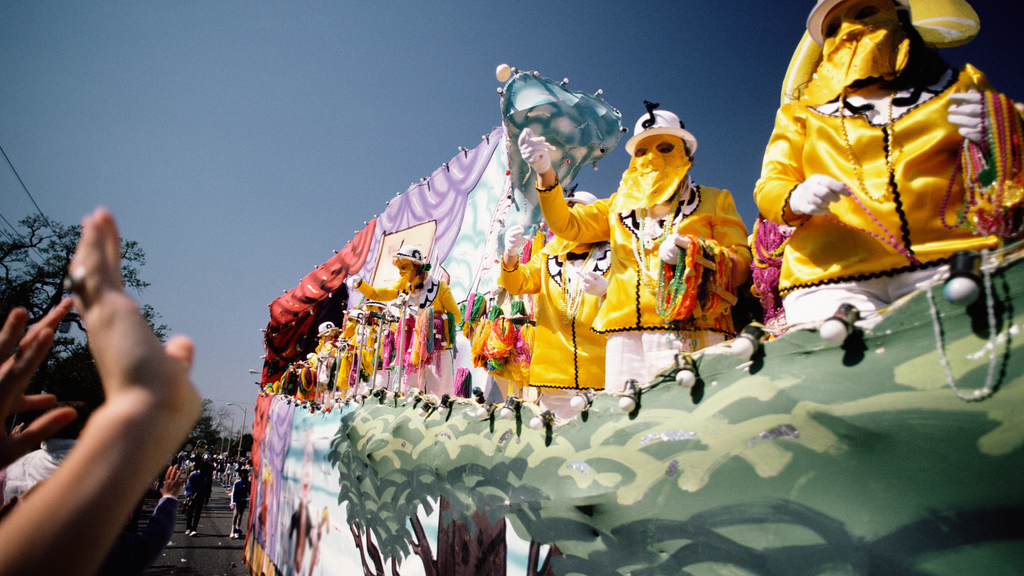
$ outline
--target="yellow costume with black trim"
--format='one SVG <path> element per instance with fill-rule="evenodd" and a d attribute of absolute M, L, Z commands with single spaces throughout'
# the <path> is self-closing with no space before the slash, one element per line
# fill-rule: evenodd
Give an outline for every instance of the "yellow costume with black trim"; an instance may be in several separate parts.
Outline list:
<path fill-rule="evenodd" d="M 338 364 L 335 385 L 336 389 L 343 393 L 348 390 L 352 373 L 353 366 L 358 348 L 359 321 L 350 316 L 346 321 L 336 340 L 336 345 L 338 352 Z M 370 358 L 366 358 L 367 350 L 363 351 L 361 362 L 361 374 L 367 373 L 366 368 L 372 369 L 372 347 L 368 343 L 366 347 L 370 352 Z M 359 382 L 359 374 L 357 374 L 353 382 Z"/>
<path fill-rule="evenodd" d="M 644 284 L 633 247 L 635 238 L 642 244 L 639 234 L 642 210 L 616 211 L 617 193 L 590 206 L 578 205 L 570 209 L 563 198 L 560 184 L 539 194 L 541 208 L 550 229 L 559 237 L 572 242 L 587 243 L 611 241 L 612 261 L 606 298 L 594 321 L 593 330 L 603 334 L 631 331 L 679 330 L 712 331 L 731 337 L 734 333 L 729 299 L 719 297 L 716 304 L 701 311 L 699 316 L 678 322 L 668 322 L 658 313 L 656 297 Z M 729 191 L 694 185 L 680 202 L 676 211 L 658 225 L 662 228 L 668 225 L 668 232 L 701 239 L 704 247 L 714 253 L 715 261 L 735 260 L 735 266 L 749 267 L 752 259 L 747 243 L 747 230 L 737 212 Z M 639 248 L 649 258 L 658 259 L 658 246 L 649 243 Z M 707 289 L 735 294 L 736 286 L 708 286 Z"/>
<path fill-rule="evenodd" d="M 566 268 L 574 268 L 567 260 L 567 254 L 576 248 L 576 244 L 556 238 L 527 262 L 510 271 L 502 266 L 499 284 L 513 295 L 539 294 L 536 303 L 536 325 L 528 384 L 532 386 L 568 389 L 604 389 L 605 348 L 607 337 L 590 329 L 601 305 L 601 298 L 584 292 L 577 295 L 581 298 L 575 317 L 566 318 L 563 287 L 568 280 Z M 608 276 L 611 262 L 610 246 L 606 241 L 588 248 L 585 263 L 574 273 L 595 272 Z"/>
<path fill-rule="evenodd" d="M 445 313 L 451 314 L 451 325 L 456 325 L 462 321 L 462 314 L 449 287 L 445 282 L 428 277 L 423 278 L 425 270 L 402 259 L 396 258 L 401 276 L 397 282 L 388 288 L 377 289 L 362 280 L 355 288 L 368 298 L 379 301 L 392 301 L 402 293 L 408 293 L 410 297 L 408 302 L 410 311 L 431 309 L 435 317 L 443 317 Z M 413 369 L 405 373 L 405 386 L 411 385 L 409 378 L 414 378 L 418 387 L 425 392 L 440 395 L 445 393 L 454 394 L 453 365 L 455 343 L 448 338 L 447 332 L 440 353 L 431 354 L 429 363 L 426 358 L 414 354 L 413 357 L 422 369 Z M 415 339 L 409 344 L 420 350 Z M 422 336 L 424 332 L 418 329 L 417 334 Z"/>
<path fill-rule="evenodd" d="M 343 352 L 342 348 L 345 344 L 340 343 L 338 339 L 342 331 L 336 328 L 320 336 L 319 342 L 315 350 L 315 355 L 310 360 L 310 366 L 316 376 L 318 392 L 322 393 L 334 391 L 340 384 L 343 392 L 347 387 L 347 378 L 343 378 L 339 373 L 340 361 Z"/>
<path fill-rule="evenodd" d="M 428 278 L 421 289 L 413 291 L 409 304 L 416 305 L 421 309 L 425 309 L 429 306 L 433 307 L 436 316 L 440 316 L 446 312 L 452 314 L 456 325 L 462 322 L 462 314 L 448 285 L 442 281 L 435 281 Z M 359 283 L 356 289 L 369 299 L 386 302 L 396 299 L 400 293 L 408 293 L 409 280 L 403 277 L 390 287 L 384 288 L 375 288 L 365 281 Z"/>
<path fill-rule="evenodd" d="M 867 105 L 859 107 L 854 95 L 847 97 L 845 119 L 839 117 L 839 103 L 835 101 L 813 107 L 796 102 L 785 103 L 779 110 L 754 195 L 761 213 L 772 222 L 796 226 L 784 254 L 779 288 L 783 295 L 802 287 L 883 277 L 943 263 L 956 251 L 997 247 L 1001 242 L 995 236 L 978 236 L 970 229 L 952 227 L 964 207 L 964 185 L 961 177 L 950 183 L 963 140 L 956 126 L 947 121 L 950 94 L 969 90 L 992 91 L 984 75 L 969 64 L 959 71 L 951 70 L 934 87 L 897 92 L 892 99 L 892 119 L 887 110 L 875 110 Z M 810 176 L 821 173 L 845 183 L 856 197 L 844 197 L 830 206 L 831 214 L 819 216 L 795 215 L 788 207 L 791 191 Z M 891 147 L 891 182 L 886 156 L 886 148 Z"/>

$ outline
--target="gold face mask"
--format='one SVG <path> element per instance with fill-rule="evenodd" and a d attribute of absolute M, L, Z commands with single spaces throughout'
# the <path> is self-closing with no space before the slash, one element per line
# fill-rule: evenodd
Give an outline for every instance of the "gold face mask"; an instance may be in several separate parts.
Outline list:
<path fill-rule="evenodd" d="M 871 78 L 891 80 L 905 67 L 908 59 L 910 43 L 898 19 L 896 9 L 891 1 L 879 0 L 860 0 L 841 7 L 826 18 L 823 26 L 825 37 L 823 48 L 823 58 L 805 92 L 803 102 L 808 105 L 818 105 L 835 99 L 844 89 L 856 81 Z"/>
<path fill-rule="evenodd" d="M 677 192 L 692 163 L 686 153 L 682 138 L 665 134 L 657 134 L 641 140 L 636 147 L 629 167 L 623 174 L 616 197 L 614 208 L 620 212 L 629 211 L 652 206 L 669 200 Z"/>
<path fill-rule="evenodd" d="M 399 291 L 406 291 L 412 289 L 418 289 L 422 284 L 422 278 L 420 278 L 421 266 L 405 258 L 394 258 L 392 262 L 399 272 L 400 278 L 396 285 Z"/>
<path fill-rule="evenodd" d="M 410 260 L 403 258 L 393 258 L 393 265 L 398 269 L 401 276 L 405 277 L 410 275 L 410 273 L 414 270 L 415 266 Z"/>

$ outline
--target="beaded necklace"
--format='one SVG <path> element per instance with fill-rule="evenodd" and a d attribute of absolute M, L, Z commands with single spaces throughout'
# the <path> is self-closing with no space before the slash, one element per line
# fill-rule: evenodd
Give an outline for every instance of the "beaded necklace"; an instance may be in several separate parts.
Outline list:
<path fill-rule="evenodd" d="M 753 246 L 753 264 L 760 268 L 766 268 L 781 261 L 791 232 L 785 232 L 781 225 L 769 226 L 773 229 L 767 233 L 762 232 L 765 220 L 760 215 L 755 221 L 751 237 L 755 239 Z"/>
<path fill-rule="evenodd" d="M 888 101 L 887 114 L 886 134 L 888 140 L 885 151 L 887 174 L 885 193 L 876 197 L 871 195 L 866 186 L 852 147 L 850 143 L 845 120 L 846 89 L 840 95 L 838 114 L 839 112 L 841 132 L 849 160 L 852 167 L 858 184 L 865 197 L 876 202 L 882 202 L 891 192 L 891 184 L 894 172 L 892 160 L 892 147 L 891 143 L 893 120 L 893 103 L 896 93 L 891 93 Z"/>
<path fill-rule="evenodd" d="M 675 216 L 679 206 L 680 194 L 674 194 L 671 206 L 665 218 L 665 224 L 657 237 L 650 236 L 647 220 L 647 207 L 640 210 L 638 216 L 638 229 L 637 234 L 633 236 L 631 244 L 633 253 L 637 263 L 642 281 L 650 294 L 659 297 L 659 279 L 661 275 L 662 263 L 658 254 L 658 248 L 671 229 L 672 220 Z M 647 256 L 648 251 L 654 251 L 654 257 Z"/>
<path fill-rule="evenodd" d="M 751 247 L 753 255 L 753 264 L 751 277 L 753 282 L 753 290 L 759 298 L 764 309 L 766 322 L 784 318 L 779 290 L 782 262 L 785 250 L 793 230 L 791 226 L 776 224 L 766 220 L 760 214 L 755 221 L 753 229 Z"/>
<path fill-rule="evenodd" d="M 579 268 L 575 270 L 574 279 L 570 279 L 569 269 L 572 267 L 567 258 L 564 262 L 562 276 L 563 276 L 561 296 L 562 321 L 566 324 L 570 323 L 576 318 L 582 303 L 584 293 L 580 276 L 586 270 L 595 250 L 591 250 Z"/>
<path fill-rule="evenodd" d="M 702 248 L 693 238 L 685 254 L 681 254 L 675 264 L 660 263 L 659 268 L 659 274 L 656 298 L 656 309 L 659 315 L 667 321 L 686 319 L 690 316 L 697 300 L 697 285 L 701 275 L 697 270 L 697 254 Z M 687 269 L 691 270 L 690 275 L 686 274 Z"/>
<path fill-rule="evenodd" d="M 982 266 L 989 333 L 989 341 L 983 349 L 987 349 L 989 354 L 988 368 L 984 386 L 969 393 L 961 390 L 957 385 L 944 348 L 942 327 L 940 321 L 940 314 L 937 309 L 930 285 L 924 290 L 929 304 L 939 361 L 944 370 L 947 382 L 958 398 L 967 401 L 981 401 L 992 395 L 995 389 L 995 375 L 997 371 L 997 357 L 996 346 L 999 341 L 1003 339 L 1009 344 L 1009 338 L 1004 338 L 1008 332 L 1000 332 L 997 328 L 995 313 L 995 297 L 992 284 L 992 272 L 993 268 L 988 261 L 988 251 L 983 249 L 982 254 L 983 260 L 987 262 Z"/>
<path fill-rule="evenodd" d="M 863 232 L 892 248 L 914 265 L 919 265 L 922 263 L 902 245 L 898 241 L 894 235 L 885 227 L 857 195 L 856 192 L 847 186 L 850 195 L 858 205 L 884 233 L 885 237 L 849 224 L 841 221 L 830 214 L 826 216 L 829 220 L 851 229 Z"/>
<path fill-rule="evenodd" d="M 1024 172 L 1021 165 L 1021 151 L 1024 144 L 1024 130 L 1012 102 L 1003 95 L 993 92 L 984 92 L 986 147 L 965 138 L 942 204 L 942 223 L 948 228 L 963 227 L 969 217 L 977 233 L 1008 238 L 1024 235 L 1024 224 L 1016 223 L 1020 203 L 1024 194 Z M 963 171 L 965 209 L 954 223 L 950 224 L 945 221 L 946 208 L 961 167 Z"/>
<path fill-rule="evenodd" d="M 869 193 L 849 139 L 845 119 L 846 90 L 840 94 L 839 107 L 840 127 L 849 160 L 860 190 L 865 198 L 879 203 L 884 201 L 887 197 L 892 195 L 891 187 L 894 176 L 894 170 L 892 158 L 893 112 L 893 101 L 896 95 L 895 91 L 890 94 L 888 100 L 885 133 L 887 141 L 885 146 L 886 176 L 885 192 L 879 196 L 874 196 Z M 847 186 L 850 195 L 858 205 L 884 233 L 884 237 L 867 230 L 861 229 L 839 220 L 831 215 L 826 217 L 832 221 L 849 228 L 864 232 L 894 249 L 914 265 L 921 265 L 920 261 L 907 250 L 862 201 L 851 187 Z"/>

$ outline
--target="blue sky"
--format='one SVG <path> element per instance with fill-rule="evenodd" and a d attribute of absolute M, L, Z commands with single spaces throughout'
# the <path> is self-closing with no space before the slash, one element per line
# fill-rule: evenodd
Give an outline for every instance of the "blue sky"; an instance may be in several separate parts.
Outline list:
<path fill-rule="evenodd" d="M 194 380 L 204 397 L 252 406 L 257 389 L 248 369 L 261 369 L 262 333 L 269 320 L 267 305 L 339 249 L 395 195 L 454 156 L 459 146 L 473 148 L 501 119 L 494 68 L 502 62 L 555 79 L 568 78 L 570 90 L 603 93 L 631 129 L 649 99 L 678 114 L 701 143 L 693 176 L 700 183 L 731 190 L 749 228 L 757 214 L 750 196 L 772 126 L 783 75 L 813 2 L 603 2 L 368 2 L 121 1 L 89 3 L 6 0 L 0 4 L 0 144 L 46 216 L 71 225 L 98 204 L 111 208 L 125 237 L 139 241 L 148 256 L 141 275 L 153 285 L 139 299 L 154 306 L 173 333 L 189 334 L 198 344 Z M 1019 101 L 1024 99 L 1019 23 L 1024 21 L 1021 3 L 973 2 L 983 25 L 977 41 L 942 53 L 955 66 L 969 61 L 988 74 L 993 86 Z M 607 198 L 628 163 L 628 155 L 616 149 L 594 171 L 585 166 L 577 179 L 581 188 Z M 35 210 L 10 169 L 0 164 L 0 215 L 13 223 Z"/>

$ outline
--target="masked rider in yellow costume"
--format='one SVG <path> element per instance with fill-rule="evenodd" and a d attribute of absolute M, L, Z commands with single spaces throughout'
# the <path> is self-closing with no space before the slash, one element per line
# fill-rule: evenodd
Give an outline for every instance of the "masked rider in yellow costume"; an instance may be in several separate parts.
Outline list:
<path fill-rule="evenodd" d="M 1001 244 L 998 237 L 977 232 L 964 222 L 965 190 L 962 177 L 954 174 L 964 138 L 984 146 L 986 142 L 983 94 L 993 92 L 984 75 L 969 64 L 958 70 L 949 68 L 912 25 L 908 0 L 820 0 L 807 19 L 808 34 L 821 48 L 821 61 L 807 83 L 779 109 L 754 197 L 764 217 L 778 223 L 796 226 L 783 257 L 780 284 L 786 315 L 791 324 L 826 319 L 844 302 L 857 306 L 868 327 L 880 319 L 876 311 L 944 272 L 949 258 L 955 251 L 993 248 Z M 1019 124 L 1021 118 L 1015 110 L 1006 121 Z"/>
<path fill-rule="evenodd" d="M 582 243 L 610 242 L 612 257 L 607 296 L 594 321 L 593 331 L 607 335 L 605 385 L 607 391 L 621 390 L 628 379 L 647 382 L 672 362 L 677 352 L 692 351 L 733 337 L 734 329 L 730 312 L 737 286 L 748 278 L 751 255 L 747 245 L 747 232 L 728 191 L 693 184 L 688 173 L 698 142 L 673 113 L 656 109 L 658 105 L 647 103 L 649 113 L 639 119 L 625 150 L 633 156 L 616 193 L 589 206 L 567 207 L 551 163 L 547 141 L 526 127 L 518 140 L 523 159 L 538 173 L 537 184 L 541 208 L 550 229 L 563 240 Z"/>
<path fill-rule="evenodd" d="M 389 288 L 375 288 L 361 279 L 357 279 L 352 286 L 369 299 L 387 302 L 395 299 L 401 294 L 409 295 L 409 309 L 413 311 L 426 309 L 432 307 L 436 318 L 448 312 L 453 316 L 453 324 L 457 326 L 462 320 L 462 314 L 448 285 L 443 281 L 431 278 L 425 256 L 419 248 L 411 245 L 403 245 L 396 253 L 392 262 L 399 269 L 400 278 Z M 437 352 L 434 364 L 417 373 L 425 381 L 419 382 L 422 390 L 437 395 L 454 393 L 453 355 L 450 349 Z"/>
<path fill-rule="evenodd" d="M 539 294 L 535 307 L 536 325 L 528 385 L 540 388 L 539 405 L 545 410 L 551 410 L 557 417 L 568 418 L 578 413 L 570 405 L 571 399 L 583 389 L 604 390 L 606 336 L 590 330 L 608 286 L 607 276 L 611 262 L 609 242 L 575 243 L 555 238 L 525 264 L 520 265 L 518 251 L 529 239 L 523 238 L 523 226 L 513 226 L 507 231 L 499 284 L 513 295 Z M 576 205 L 592 205 L 597 199 L 587 192 L 574 192 L 567 199 L 569 207 Z"/>

